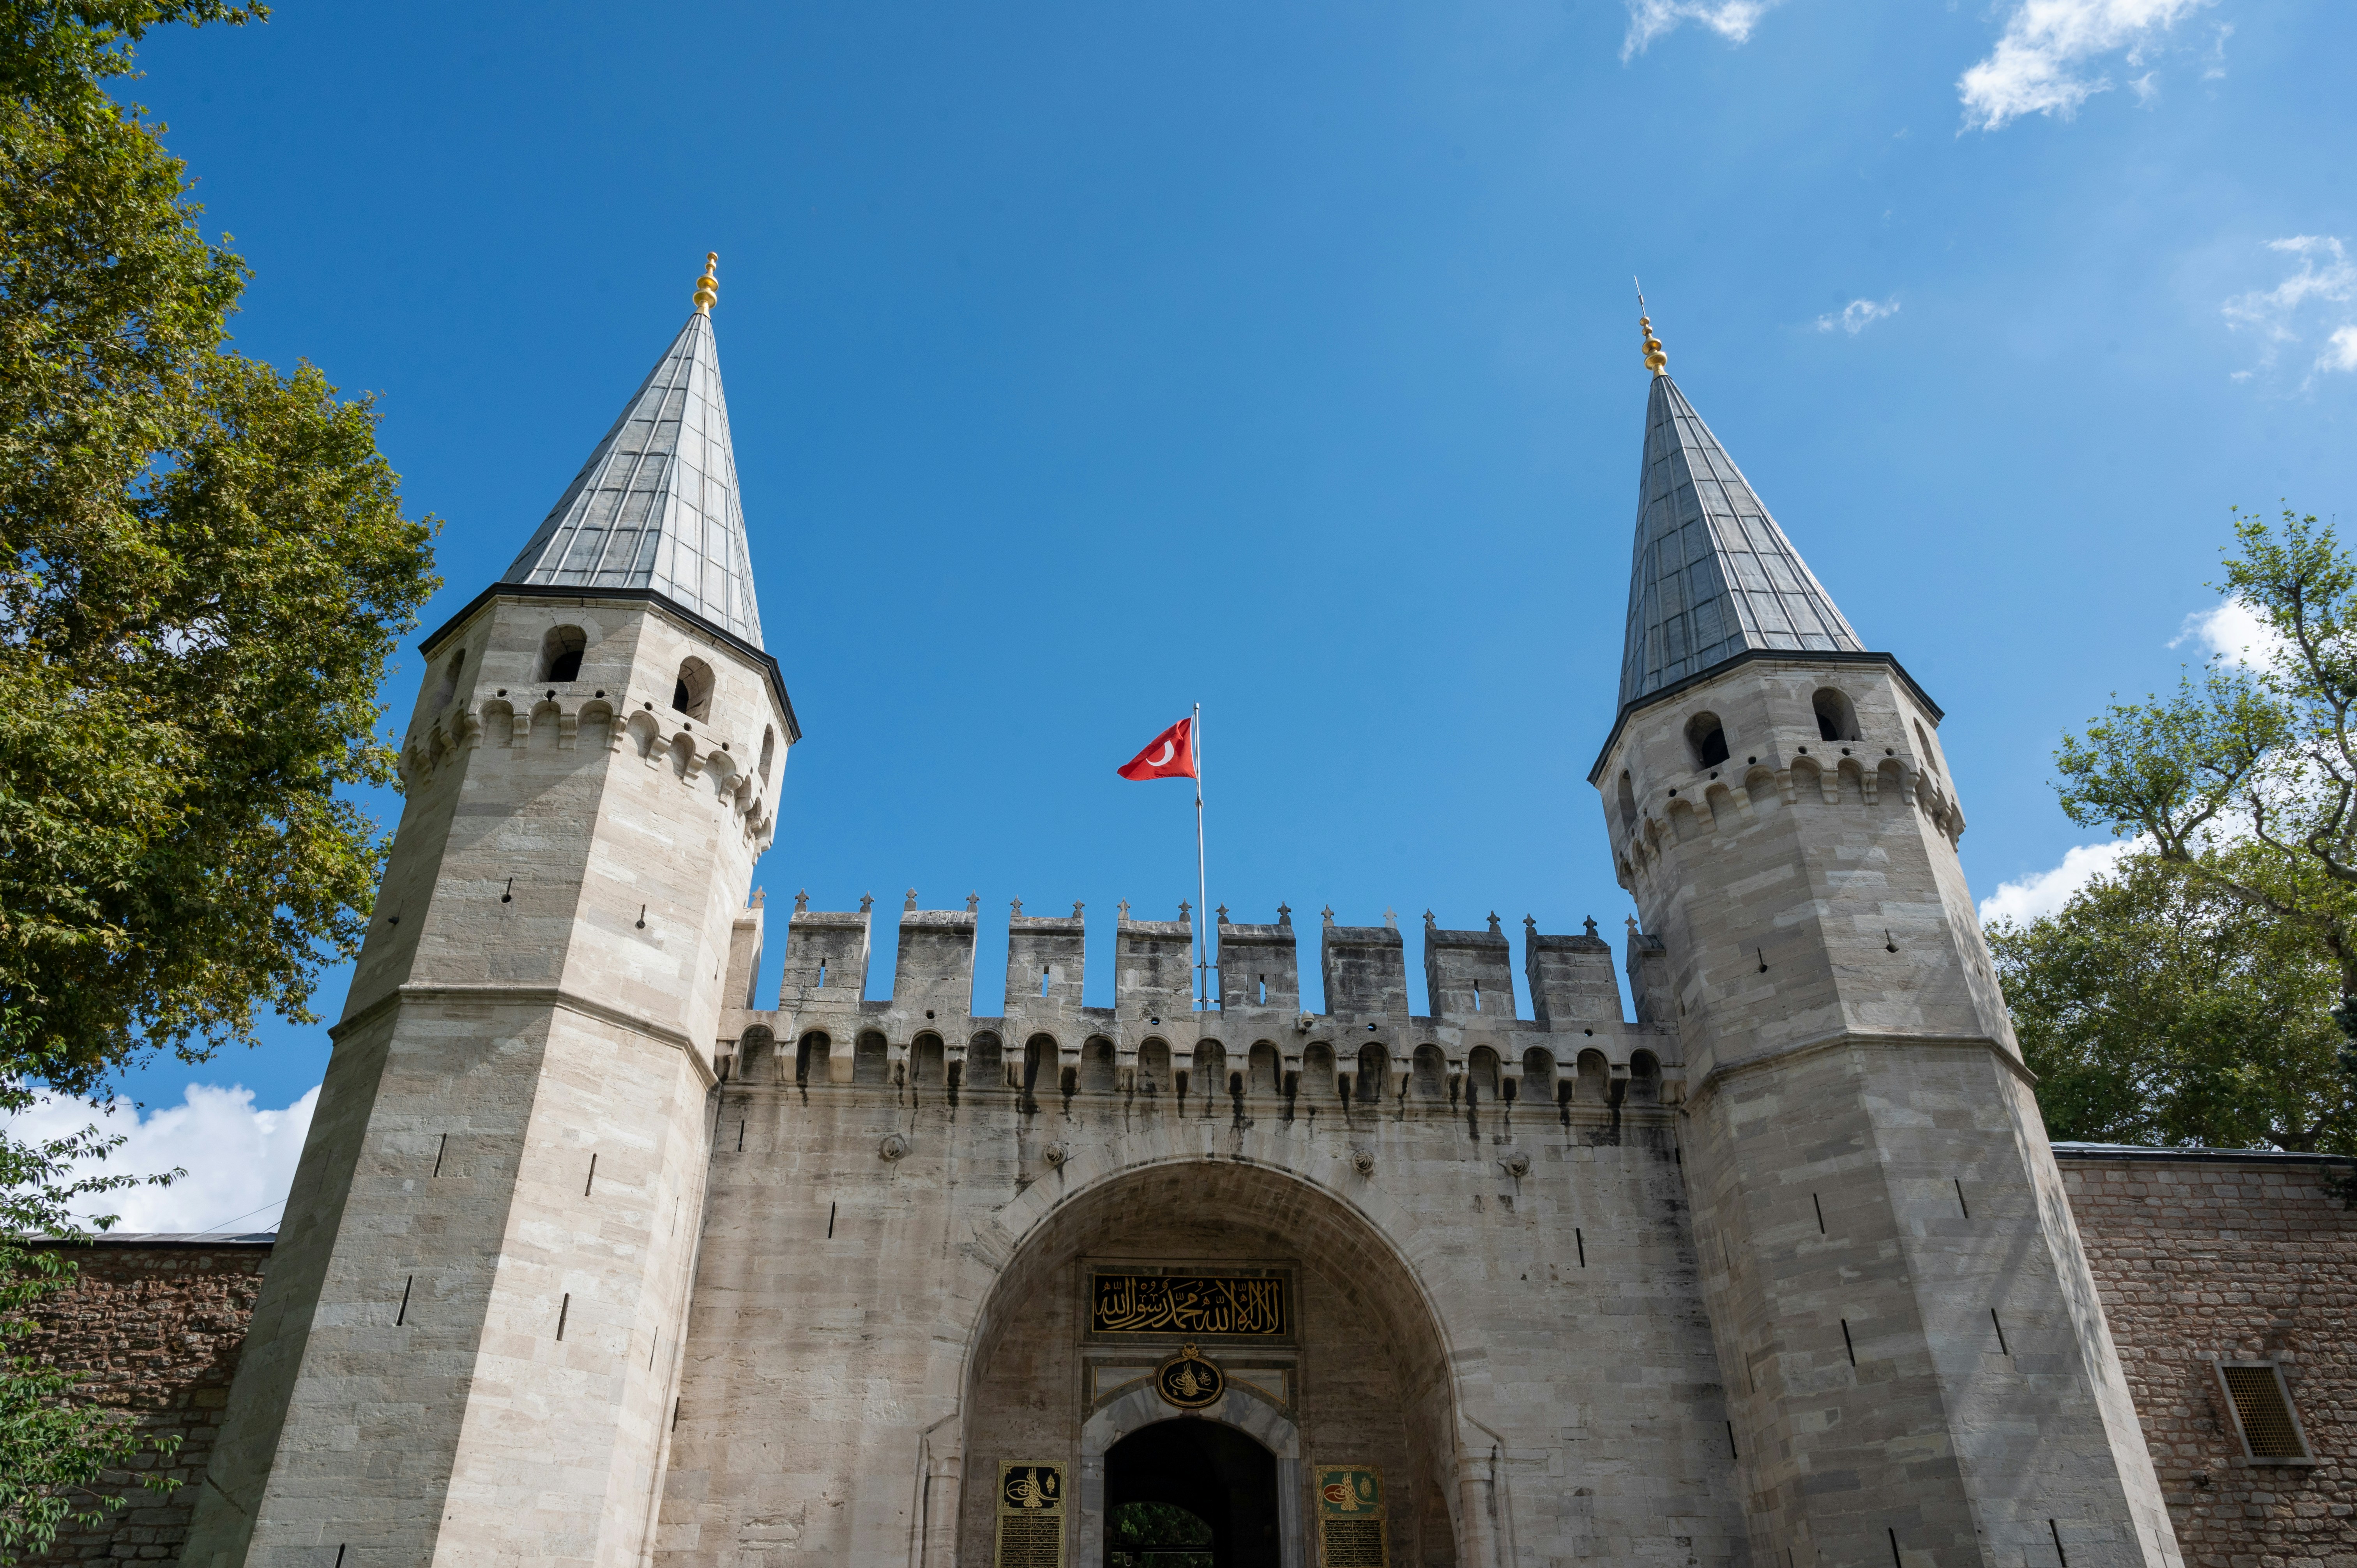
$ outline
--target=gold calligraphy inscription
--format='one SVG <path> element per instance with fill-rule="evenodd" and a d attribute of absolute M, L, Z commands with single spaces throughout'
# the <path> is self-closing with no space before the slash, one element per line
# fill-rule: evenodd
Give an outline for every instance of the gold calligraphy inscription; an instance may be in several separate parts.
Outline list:
<path fill-rule="evenodd" d="M 1380 1471 L 1372 1466 L 1319 1464 L 1313 1466 L 1321 1568 L 1389 1568 L 1388 1535 Z"/>
<path fill-rule="evenodd" d="M 994 1568 L 1065 1568 L 1065 1491 L 1063 1466 L 1051 1462 L 1022 1461 L 1001 1463 Z"/>
<path fill-rule="evenodd" d="M 1276 1336 L 1289 1332 L 1288 1305 L 1282 1278 L 1184 1273 L 1149 1274 L 1103 1273 L 1094 1275 L 1090 1328 L 1093 1333 L 1174 1333 L 1192 1335 Z"/>

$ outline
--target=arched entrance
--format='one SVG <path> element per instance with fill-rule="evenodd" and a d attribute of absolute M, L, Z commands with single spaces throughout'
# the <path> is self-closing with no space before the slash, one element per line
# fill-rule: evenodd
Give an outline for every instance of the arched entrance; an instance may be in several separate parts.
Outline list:
<path fill-rule="evenodd" d="M 991 1563 L 997 1477 L 1003 1466 L 1061 1465 L 1073 1478 L 1067 1561 L 1075 1568 L 1101 1568 L 1139 1547 L 1158 1568 L 1305 1568 L 1318 1562 L 1308 1483 L 1312 1466 L 1351 1464 L 1381 1471 L 1393 1560 L 1424 1568 L 1451 1568 L 1459 1562 L 1456 1482 L 1460 1466 L 1454 1386 L 1444 1339 L 1422 1286 L 1393 1241 L 1352 1204 L 1301 1176 L 1261 1164 L 1190 1158 L 1134 1167 L 1080 1187 L 1032 1226 L 997 1274 L 976 1320 L 964 1382 L 957 1562 Z M 1189 1353 L 1220 1379 L 1210 1398 L 1174 1398 L 1167 1374 Z M 1141 1539 L 1155 1509 L 1124 1520 L 1114 1511 L 1131 1504 L 1157 1504 L 1161 1540 Z"/>
<path fill-rule="evenodd" d="M 1104 1568 L 1281 1568 L 1276 1455 L 1239 1430 L 1218 1422 L 1181 1417 L 1157 1422 L 1123 1438 L 1106 1453 L 1104 1464 Z"/>

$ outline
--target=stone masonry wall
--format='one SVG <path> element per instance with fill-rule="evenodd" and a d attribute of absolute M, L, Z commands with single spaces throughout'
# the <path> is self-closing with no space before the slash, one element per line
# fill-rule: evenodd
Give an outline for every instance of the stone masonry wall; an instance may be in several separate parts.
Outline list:
<path fill-rule="evenodd" d="M 29 1562 L 169 1561 L 178 1554 L 223 1412 L 270 1248 L 268 1236 L 188 1238 L 121 1237 L 73 1251 L 80 1276 L 70 1289 L 47 1299 L 39 1315 L 40 1327 L 23 1346 L 37 1359 L 84 1375 L 97 1403 L 135 1413 L 146 1432 L 181 1436 L 182 1446 L 160 1469 L 182 1484 L 166 1495 L 145 1489 L 136 1478 L 159 1467 L 155 1455 L 145 1455 L 135 1475 L 107 1477 L 108 1493 L 125 1497 L 125 1507 L 95 1530 L 66 1529 L 49 1552 Z"/>
<path fill-rule="evenodd" d="M 2330 1164 L 2293 1155 L 2222 1155 L 2058 1145 L 2059 1164 L 2184 1556 L 2190 1568 L 2357 1568 L 2357 1216 L 2324 1190 Z M 2218 1359 L 2276 1361 L 2319 1465 L 2255 1466 L 2245 1459 L 2212 1364 Z"/>

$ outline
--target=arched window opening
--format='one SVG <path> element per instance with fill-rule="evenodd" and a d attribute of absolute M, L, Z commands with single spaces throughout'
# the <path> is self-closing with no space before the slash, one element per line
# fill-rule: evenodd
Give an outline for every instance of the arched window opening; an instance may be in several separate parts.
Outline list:
<path fill-rule="evenodd" d="M 1940 768 L 1926 730 L 1919 719 L 1914 726 L 1924 767 L 1935 777 L 1939 776 Z"/>
<path fill-rule="evenodd" d="M 1024 1092 L 1029 1096 L 1043 1080 L 1052 1089 L 1057 1080 L 1060 1059 L 1059 1046 L 1051 1036 L 1041 1034 L 1031 1036 L 1026 1044 L 1022 1082 Z"/>
<path fill-rule="evenodd" d="M 759 764 L 759 774 L 765 783 L 769 780 L 776 749 L 776 739 L 774 727 L 765 726 Z"/>
<path fill-rule="evenodd" d="M 1549 1104 L 1555 1103 L 1557 1078 L 1555 1063 L 1552 1055 L 1542 1047 L 1533 1047 L 1524 1052 L 1520 1099 L 1533 1102 Z"/>
<path fill-rule="evenodd" d="M 1637 806 L 1631 774 L 1625 769 L 1620 777 L 1618 787 L 1618 805 L 1621 822 L 1624 829 L 1633 828 L 1637 820 Z"/>
<path fill-rule="evenodd" d="M 1157 1093 L 1167 1091 L 1172 1084 L 1170 1047 L 1159 1038 L 1149 1038 L 1142 1043 L 1139 1053 L 1136 1083 L 1140 1092 Z"/>
<path fill-rule="evenodd" d="M 1631 1059 L 1631 1078 L 1627 1098 L 1633 1103 L 1652 1104 L 1659 1102 L 1661 1079 L 1658 1061 L 1650 1052 L 1641 1049 L 1632 1053 Z"/>
<path fill-rule="evenodd" d="M 1821 740 L 1832 742 L 1859 739 L 1860 734 L 1853 705 L 1846 694 L 1836 688 L 1826 687 L 1816 690 L 1813 697 L 1813 704 Z"/>
<path fill-rule="evenodd" d="M 671 706 L 691 719 L 707 719 L 714 683 L 713 673 L 709 666 L 700 659 L 690 657 L 680 666 Z"/>
<path fill-rule="evenodd" d="M 542 650 L 541 677 L 544 682 L 554 683 L 568 682 L 578 678 L 587 643 L 586 632 L 577 626 L 565 625 L 553 628 L 544 637 Z"/>
<path fill-rule="evenodd" d="M 937 1035 L 929 1032 L 918 1035 L 911 1048 L 913 1081 L 926 1085 L 939 1085 L 945 1081 L 945 1050 L 942 1039 Z"/>
<path fill-rule="evenodd" d="M 1381 1099 L 1384 1091 L 1384 1081 L 1386 1078 L 1387 1054 L 1381 1045 L 1370 1044 L 1361 1047 L 1358 1055 L 1356 1098 L 1362 1102 L 1374 1102 Z"/>
<path fill-rule="evenodd" d="M 1722 723 L 1715 714 L 1706 712 L 1695 715 L 1686 725 L 1686 737 L 1698 767 L 1710 768 L 1726 762 L 1730 755 Z"/>
<path fill-rule="evenodd" d="M 453 654 L 444 670 L 443 677 L 436 695 L 434 706 L 437 711 L 448 703 L 456 693 L 464 666 L 466 654 L 463 648 Z"/>
<path fill-rule="evenodd" d="M 831 1037 L 823 1031 L 813 1031 L 802 1036 L 796 1047 L 795 1083 L 807 1086 L 811 1079 L 813 1063 L 823 1064 L 828 1060 L 831 1048 Z"/>
<path fill-rule="evenodd" d="M 985 1032 L 974 1036 L 968 1046 L 963 1082 L 967 1089 L 995 1089 L 1004 1087 L 1003 1045 L 996 1034 Z"/>
<path fill-rule="evenodd" d="M 1411 1057 L 1411 1077 L 1413 1088 L 1419 1098 L 1433 1101 L 1444 1099 L 1447 1093 L 1447 1077 L 1445 1058 L 1437 1047 L 1425 1045 L 1415 1047 Z"/>

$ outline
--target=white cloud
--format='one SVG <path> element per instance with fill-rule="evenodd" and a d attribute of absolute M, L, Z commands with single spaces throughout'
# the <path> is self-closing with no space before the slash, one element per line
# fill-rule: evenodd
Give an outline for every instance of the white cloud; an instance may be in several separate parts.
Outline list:
<path fill-rule="evenodd" d="M 2301 341 L 2306 323 L 2316 316 L 2341 319 L 2329 330 L 2326 349 L 2316 361 L 2315 370 L 2357 370 L 2357 321 L 2349 320 L 2352 301 L 2357 301 L 2357 263 L 2352 263 L 2340 237 L 2326 235 L 2298 235 L 2268 242 L 2268 250 L 2297 259 L 2297 267 L 2272 288 L 2252 290 L 2223 301 L 2220 311 L 2231 329 L 2255 331 L 2261 344 L 2260 369 L 2273 366 L 2283 346 Z"/>
<path fill-rule="evenodd" d="M 1631 20 L 1622 52 L 1624 61 L 1648 48 L 1652 41 L 1689 21 L 1695 22 L 1736 44 L 1746 42 L 1762 16 L 1780 0 L 1628 0 Z"/>
<path fill-rule="evenodd" d="M 2071 118 L 2089 96 L 2111 89 L 2110 78 L 2089 69 L 2101 58 L 2123 53 L 2129 67 L 2140 67 L 2163 33 L 2210 0 L 2019 0 L 1990 56 L 1967 70 L 1958 83 L 1967 127 L 1993 131 L 2031 112 Z M 2140 97 L 2149 97 L 2149 76 L 2138 89 Z M 2222 51 L 2222 33 L 2216 45 Z"/>
<path fill-rule="evenodd" d="M 2357 324 L 2341 326 L 2330 335 L 2326 351 L 2318 359 L 2317 369 L 2357 371 Z"/>
<path fill-rule="evenodd" d="M 1899 313 L 1900 306 L 1895 297 L 1883 303 L 1862 298 L 1853 300 L 1837 314 L 1826 314 L 1816 318 L 1815 328 L 1821 331 L 1832 331 L 1837 328 L 1854 336 L 1877 321 Z"/>
<path fill-rule="evenodd" d="M 2144 849 L 2146 842 L 2142 838 L 2079 845 L 2068 850 L 2059 865 L 2018 879 L 2001 883 L 1994 894 L 1979 902 L 1978 914 L 1984 925 L 2004 918 L 2018 924 L 2059 912 L 2073 894 L 2092 881 L 2114 871 L 2122 861 Z"/>
<path fill-rule="evenodd" d="M 2212 655 L 2227 662 L 2255 668 L 2269 664 L 2281 643 L 2279 637 L 2242 599 L 2228 598 L 2211 610 L 2187 615 L 2178 636 L 2167 645 L 2174 650 L 2190 642 L 2200 642 Z"/>
<path fill-rule="evenodd" d="M 133 1102 L 118 1099 L 95 1111 L 86 1102 L 45 1099 L 7 1122 L 13 1138 L 28 1141 L 65 1135 L 91 1124 L 128 1140 L 101 1165 L 90 1167 L 82 1174 L 145 1176 L 182 1168 L 188 1174 L 165 1187 L 133 1187 L 88 1198 L 80 1210 L 86 1218 L 109 1213 L 118 1215 L 117 1232 L 254 1231 L 275 1229 L 317 1099 L 317 1087 L 283 1110 L 256 1110 L 253 1091 L 241 1086 L 188 1085 L 179 1104 L 156 1108 L 142 1118 Z"/>

